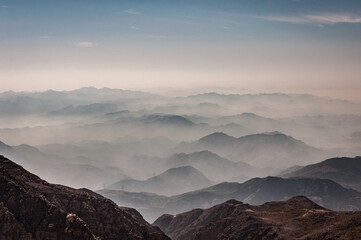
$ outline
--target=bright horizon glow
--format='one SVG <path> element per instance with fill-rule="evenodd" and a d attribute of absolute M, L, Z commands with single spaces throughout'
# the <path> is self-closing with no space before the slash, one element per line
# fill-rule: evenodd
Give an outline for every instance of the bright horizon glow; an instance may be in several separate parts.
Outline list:
<path fill-rule="evenodd" d="M 217 1 L 168 1 L 158 0 L 150 2 L 145 1 L 111 0 L 105 2 L 93 0 L 86 3 L 70 1 L 39 0 L 32 2 L 21 0 L 0 0 L 0 92 L 11 90 L 17 91 L 68 90 L 87 86 L 147 90 L 158 92 L 162 89 L 177 89 L 181 92 L 185 90 L 215 88 L 254 92 L 291 92 L 304 93 L 341 98 L 361 102 L 361 12 L 354 9 L 361 9 L 361 2 L 354 0 L 339 1 L 333 0 L 308 1 L 274 0 L 265 5 L 262 1 L 242 1 L 230 0 L 221 4 Z"/>

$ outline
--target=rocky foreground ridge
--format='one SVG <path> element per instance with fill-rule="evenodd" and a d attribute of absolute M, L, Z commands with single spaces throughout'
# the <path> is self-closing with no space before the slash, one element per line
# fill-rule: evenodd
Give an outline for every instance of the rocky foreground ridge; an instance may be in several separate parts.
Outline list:
<path fill-rule="evenodd" d="M 23 168 L 4 157 L 0 155 L 0 239 L 20 239 L 24 240 L 37 239 L 52 239 L 61 240 L 70 239 L 99 240 L 103 239 L 110 240 L 114 239 L 135 240 L 147 239 L 148 240 L 167 240 L 170 239 L 157 228 L 148 224 L 136 210 L 128 208 L 119 207 L 111 201 L 87 189 L 75 189 L 59 185 L 51 184 L 30 173 Z"/>
<path fill-rule="evenodd" d="M 302 196 L 298 196 L 283 202 L 269 202 L 259 206 L 254 206 L 240 202 L 235 200 L 231 200 L 208 209 L 195 209 L 191 211 L 175 215 L 164 215 L 157 219 L 154 224 L 159 227 L 174 240 L 179 240 L 183 239 L 192 240 L 241 239 L 306 239 L 310 240 L 331 239 L 361 239 L 361 212 L 335 212 L 321 207 L 307 198 Z"/>

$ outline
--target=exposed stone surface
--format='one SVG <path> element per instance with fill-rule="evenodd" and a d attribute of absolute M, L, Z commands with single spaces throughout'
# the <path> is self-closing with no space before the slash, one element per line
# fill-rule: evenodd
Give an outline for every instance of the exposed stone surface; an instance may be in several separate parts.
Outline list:
<path fill-rule="evenodd" d="M 248 204 L 244 204 L 235 200 L 231 200 L 208 209 L 197 209 L 176 215 L 164 215 L 157 219 L 154 225 L 158 226 L 174 240 L 178 240 L 185 239 L 190 240 L 194 239 L 201 240 L 232 239 L 315 239 L 361 239 L 361 212 L 336 212 L 325 209 L 303 196 L 298 196 L 284 202 L 272 202 L 266 203 L 260 206 L 253 206 Z"/>
<path fill-rule="evenodd" d="M 163 240 L 170 239 L 162 233 L 158 228 L 152 226 L 145 221 L 138 212 L 132 209 L 122 208 L 119 207 L 111 201 L 87 189 L 74 189 L 64 186 L 51 184 L 28 172 L 20 166 L 1 156 L 0 157 L 0 239 L 83 239 L 87 240 L 100 239 L 127 239 L 131 240 L 146 239 Z"/>

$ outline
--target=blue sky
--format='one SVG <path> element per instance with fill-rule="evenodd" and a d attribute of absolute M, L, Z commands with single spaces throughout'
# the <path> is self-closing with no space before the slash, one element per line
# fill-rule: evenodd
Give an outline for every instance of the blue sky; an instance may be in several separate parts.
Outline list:
<path fill-rule="evenodd" d="M 73 0 L 56 1 L 52 0 L 0 0 L 0 91 L 15 90 L 72 89 L 85 86 L 129 88 L 154 88 L 227 87 L 237 89 L 268 89 L 276 91 L 332 92 L 338 96 L 353 94 L 360 95 L 361 83 L 361 1 L 327 0 L 323 1 L 291 0 L 265 1 L 253 0 L 193 1 L 157 0 L 153 1 L 89 0 L 85 1 Z"/>

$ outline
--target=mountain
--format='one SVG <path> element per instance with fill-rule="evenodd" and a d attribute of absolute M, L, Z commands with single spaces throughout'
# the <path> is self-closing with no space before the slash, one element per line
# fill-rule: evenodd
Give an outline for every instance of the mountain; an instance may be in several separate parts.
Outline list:
<path fill-rule="evenodd" d="M 70 91 L 56 91 L 50 90 L 42 92 L 8 92 L 0 93 L 0 109 L 2 110 L 0 113 L 1 116 L 17 116 L 51 112 L 55 109 L 71 110 L 71 105 L 75 106 L 82 105 L 90 105 L 91 109 L 95 108 L 89 104 L 98 103 L 117 103 L 122 102 L 123 104 L 126 102 L 135 100 L 140 101 L 145 101 L 149 103 L 149 100 L 153 100 L 160 99 L 160 96 L 144 92 L 105 88 L 99 89 L 92 87 L 86 87 Z M 89 106 L 82 109 L 83 110 L 90 107 Z M 68 107 L 70 109 L 62 109 Z"/>
<path fill-rule="evenodd" d="M 248 175 L 247 180 L 256 175 L 260 175 L 262 170 L 243 162 L 233 162 L 219 156 L 209 151 L 202 151 L 188 154 L 184 153 L 180 153 L 172 155 L 163 160 L 162 164 L 165 166 L 173 166 L 171 167 L 184 166 L 189 165 L 201 171 L 205 176 L 213 181 L 220 182 L 224 181 L 228 181 L 232 178 L 240 175 L 241 174 Z"/>
<path fill-rule="evenodd" d="M 310 177 L 317 178 L 330 179 L 348 188 L 352 188 L 358 191 L 361 191 L 361 157 L 350 158 L 344 157 L 339 158 L 334 158 L 326 160 L 316 164 L 309 165 L 291 172 L 283 175 L 283 176 L 288 177 L 293 177 L 297 176 L 304 177 Z"/>
<path fill-rule="evenodd" d="M 0 219 L 1 223 L 0 232 L 2 239 L 94 239 L 152 239 L 156 240 L 169 239 L 157 228 L 152 226 L 142 219 L 141 215 L 137 211 L 133 209 L 118 207 L 111 201 L 87 189 L 74 189 L 60 185 L 49 184 L 49 183 L 32 174 L 3 156 L 0 156 Z"/>
<path fill-rule="evenodd" d="M 11 156 L 15 154 L 16 153 L 15 149 L 1 141 L 0 142 L 0 153 L 4 155 L 11 155 Z"/>
<path fill-rule="evenodd" d="M 231 199 L 235 199 L 247 203 L 259 205 L 269 201 L 282 201 L 294 196 L 303 195 L 309 198 L 324 207 L 330 209 L 337 211 L 342 210 L 361 210 L 361 193 L 351 189 L 347 189 L 336 183 L 330 180 L 324 179 L 297 178 L 285 179 L 276 177 L 268 177 L 264 178 L 255 178 L 241 184 L 237 183 L 221 183 L 207 188 L 170 197 L 158 196 L 153 195 L 150 197 L 146 194 L 142 195 L 128 192 L 103 190 L 97 192 L 119 204 L 138 209 L 147 220 L 151 221 L 165 213 L 176 214 L 196 208 L 208 208 Z"/>
<path fill-rule="evenodd" d="M 59 110 L 49 112 L 50 115 L 65 115 L 63 116 L 72 115 L 78 115 L 105 114 L 110 112 L 114 112 L 117 110 L 117 106 L 115 104 L 97 103 L 92 103 L 94 104 L 76 106 L 70 105 Z"/>
<path fill-rule="evenodd" d="M 238 115 L 226 116 L 216 119 L 217 123 L 225 124 L 234 123 L 240 124 L 248 129 L 253 129 L 251 130 L 259 132 L 266 131 L 282 131 L 284 128 L 282 123 L 274 119 L 270 118 L 263 117 L 253 113 L 246 112 Z"/>
<path fill-rule="evenodd" d="M 329 239 L 361 239 L 361 212 L 336 212 L 325 209 L 303 196 L 297 196 L 283 202 L 269 202 L 259 206 L 254 206 L 242 203 L 235 200 L 231 200 L 208 209 L 195 209 L 191 211 L 175 215 L 164 215 L 155 221 L 154 225 L 159 227 L 174 240 L 186 239 L 191 240 L 244 239 L 308 239 L 312 240 Z"/>
<path fill-rule="evenodd" d="M 156 114 L 152 115 L 148 115 L 144 116 L 141 118 L 141 122 L 145 124 L 155 124 L 163 126 L 167 126 L 186 127 L 190 127 L 194 125 L 194 123 L 186 118 L 178 115 L 163 115 Z"/>
<path fill-rule="evenodd" d="M 233 137 L 220 132 L 217 132 L 206 136 L 194 142 L 186 143 L 182 143 L 174 150 L 177 152 L 186 152 L 186 153 L 198 151 L 208 150 L 228 159 L 235 161 L 242 161 L 258 167 L 270 167 L 285 168 L 297 164 L 312 163 L 318 160 L 324 159 L 326 154 L 320 150 L 307 145 L 303 142 L 286 135 L 279 132 L 275 132 L 249 135 L 238 138 Z"/>
<path fill-rule="evenodd" d="M 124 166 L 128 168 L 128 172 L 136 173 L 142 170 L 143 174 L 147 172 L 151 173 L 156 172 L 165 171 L 170 168 L 175 168 L 183 166 L 192 166 L 204 174 L 210 181 L 219 182 L 229 181 L 242 175 L 243 175 L 245 180 L 249 179 L 256 176 L 261 177 L 268 173 L 272 172 L 272 169 L 264 169 L 255 167 L 243 162 L 234 162 L 219 156 L 209 151 L 203 151 L 199 152 L 195 152 L 187 154 L 185 153 L 176 153 L 164 158 L 146 156 L 142 155 L 133 157 Z M 278 173 L 278 171 L 273 171 L 273 173 Z M 142 165 L 142 169 L 138 168 Z"/>
<path fill-rule="evenodd" d="M 93 189 L 97 189 L 104 188 L 104 185 L 117 181 L 126 177 L 124 173 L 114 173 L 114 174 L 99 167 L 93 166 L 91 160 L 86 158 L 85 159 L 60 157 L 57 155 L 43 153 L 38 149 L 32 146 L 24 144 L 16 146 L 10 146 L 0 141 L 0 154 L 12 159 L 18 164 L 37 175 L 50 182 L 58 183 L 77 188 L 81 187 L 85 187 Z"/>
<path fill-rule="evenodd" d="M 127 179 L 117 182 L 113 184 L 108 187 L 109 189 L 122 190 L 134 192 L 149 192 L 158 194 L 163 195 L 172 195 L 203 188 L 214 184 L 204 176 L 201 172 L 194 168 L 190 166 L 182 166 L 184 167 L 172 168 L 157 176 L 155 176 L 143 181 L 131 179 Z"/>

